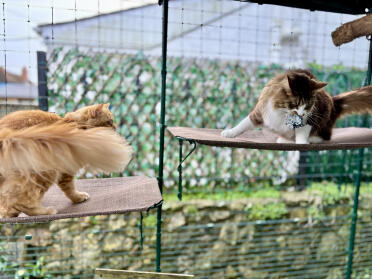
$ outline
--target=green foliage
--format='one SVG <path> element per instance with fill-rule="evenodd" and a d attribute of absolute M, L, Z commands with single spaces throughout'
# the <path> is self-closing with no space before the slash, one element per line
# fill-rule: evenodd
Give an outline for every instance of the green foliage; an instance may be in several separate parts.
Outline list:
<path fill-rule="evenodd" d="M 312 183 L 308 190 L 311 194 L 322 197 L 323 205 L 324 206 L 339 204 L 340 202 L 344 202 L 352 198 L 354 193 L 355 188 L 353 184 L 349 184 L 343 185 L 342 189 L 339 189 L 338 185 L 332 182 L 325 181 L 318 183 Z M 365 183 L 361 185 L 360 192 L 361 194 L 372 193 L 372 183 Z"/>
<path fill-rule="evenodd" d="M 156 216 L 155 214 L 151 214 L 147 216 L 144 216 L 143 221 L 143 225 L 147 227 L 155 227 L 157 222 Z"/>
<path fill-rule="evenodd" d="M 0 274 L 4 274 L 14 276 L 15 279 L 21 279 L 42 278 L 46 279 L 53 278 L 49 275 L 48 275 L 44 267 L 44 257 L 39 257 L 36 261 L 19 264 L 18 262 L 9 260 L 9 257 L 4 255 L 0 255 Z"/>
<path fill-rule="evenodd" d="M 185 214 L 192 215 L 197 214 L 199 210 L 198 209 L 195 205 L 186 205 L 183 210 L 184 210 Z"/>
<path fill-rule="evenodd" d="M 322 183 L 314 183 L 309 187 L 308 191 L 313 194 L 318 195 L 322 197 L 322 202 L 323 206 L 325 206 L 337 204 L 341 201 L 344 201 L 349 199 L 352 194 L 352 192 L 353 188 L 349 187 L 347 187 L 345 191 L 340 191 L 335 183 L 329 182 L 324 182 Z"/>
<path fill-rule="evenodd" d="M 246 210 L 248 214 L 250 220 L 267 220 L 280 219 L 284 217 L 288 212 L 287 207 L 286 209 L 286 204 L 282 202 L 274 202 L 276 203 L 260 204 L 255 204 L 251 207 L 247 207 Z"/>
<path fill-rule="evenodd" d="M 184 193 L 182 199 L 184 201 L 195 200 L 199 199 L 208 200 L 234 200 L 248 198 L 280 198 L 280 191 L 273 188 L 265 188 L 253 191 L 241 191 L 234 189 L 227 190 L 216 192 L 208 192 L 188 193 Z M 174 201 L 178 200 L 177 194 L 164 194 L 163 196 L 165 201 Z"/>
<path fill-rule="evenodd" d="M 358 272 L 354 270 L 352 273 L 352 278 L 359 279 L 371 279 L 372 277 L 372 269 L 368 268 L 364 268 L 364 270 L 362 271 L 358 271 Z"/>
<path fill-rule="evenodd" d="M 92 225 L 96 225 L 97 223 L 97 221 L 96 216 L 91 216 L 90 215 L 89 220 Z"/>
<path fill-rule="evenodd" d="M 260 189 L 251 193 L 251 197 L 254 198 L 280 198 L 281 192 L 273 188 L 267 188 L 265 189 Z"/>
<path fill-rule="evenodd" d="M 311 205 L 308 209 L 307 207 L 307 212 L 308 216 L 312 216 L 314 218 L 324 218 L 326 215 L 323 210 L 318 207 L 314 205 Z"/>

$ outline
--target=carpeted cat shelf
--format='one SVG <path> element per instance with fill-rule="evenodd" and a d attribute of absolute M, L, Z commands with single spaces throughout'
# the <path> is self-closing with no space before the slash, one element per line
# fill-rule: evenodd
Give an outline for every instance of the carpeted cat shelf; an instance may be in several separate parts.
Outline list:
<path fill-rule="evenodd" d="M 147 211 L 158 206 L 162 201 L 162 197 L 159 190 L 158 184 L 156 179 L 143 176 L 135 176 L 131 177 L 110 178 L 98 179 L 88 179 L 76 180 L 76 188 L 80 191 L 87 191 L 90 195 L 90 199 L 82 203 L 74 204 L 66 197 L 59 187 L 53 186 L 46 194 L 42 201 L 43 206 L 51 206 L 57 209 L 59 213 L 52 215 L 46 215 L 32 216 L 20 215 L 20 217 L 12 218 L 0 219 L 0 223 L 17 223 L 40 222 L 45 222 L 60 219 L 89 216 L 116 214 L 122 213 Z"/>
<path fill-rule="evenodd" d="M 297 150 L 301 151 L 320 150 L 329 150 L 352 149 L 367 147 L 372 147 L 372 129 L 366 128 L 358 128 L 354 127 L 346 128 L 334 128 L 331 140 L 320 143 L 305 144 L 285 143 L 276 143 L 277 135 L 266 130 L 255 130 L 247 131 L 241 135 L 234 138 L 227 138 L 220 135 L 222 130 L 215 129 L 180 127 L 169 127 L 168 130 L 172 136 L 189 141 L 194 141 L 198 143 L 211 146 L 228 147 L 272 150 Z"/>

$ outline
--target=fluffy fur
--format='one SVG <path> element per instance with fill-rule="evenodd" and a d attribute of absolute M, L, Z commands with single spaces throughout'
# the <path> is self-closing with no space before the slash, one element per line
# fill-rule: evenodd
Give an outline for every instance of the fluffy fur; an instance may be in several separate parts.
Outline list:
<path fill-rule="evenodd" d="M 113 129 L 113 117 L 108 108 L 108 103 L 83 108 L 73 113 L 69 113 L 63 118 L 51 113 L 40 111 L 21 111 L 10 114 L 0 120 L 0 217 L 16 217 L 21 212 L 31 215 L 52 214 L 56 213 L 55 209 L 41 206 L 40 201 L 47 190 L 55 183 L 61 188 L 69 199 L 75 203 L 85 201 L 90 197 L 87 193 L 79 192 L 74 187 L 73 178 L 76 172 L 82 168 L 86 168 L 92 172 L 101 172 L 106 173 L 118 171 L 122 171 L 130 161 L 132 151 L 129 145 Z"/>
<path fill-rule="evenodd" d="M 315 76 L 307 70 L 300 69 L 288 71 L 275 77 L 264 87 L 252 112 L 235 127 L 231 129 L 227 129 L 222 132 L 222 136 L 229 137 L 235 137 L 247 130 L 257 127 L 262 127 L 270 129 L 279 135 L 278 143 L 293 142 L 302 144 L 319 142 L 330 139 L 332 134 L 332 129 L 337 119 L 343 116 L 350 114 L 372 112 L 372 86 L 365 87 L 333 97 L 323 88 L 328 84 L 317 80 Z M 304 122 L 304 126 L 294 129 L 286 125 L 286 120 L 289 114 L 296 114 L 302 118 Z"/>

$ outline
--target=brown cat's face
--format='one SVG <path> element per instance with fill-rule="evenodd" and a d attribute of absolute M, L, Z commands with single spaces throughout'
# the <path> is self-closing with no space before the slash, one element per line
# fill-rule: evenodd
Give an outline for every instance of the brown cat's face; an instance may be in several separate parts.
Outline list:
<path fill-rule="evenodd" d="M 296 114 L 302 117 L 306 120 L 310 116 L 316 102 L 316 97 L 317 91 L 327 85 L 327 83 L 316 80 L 314 76 L 309 76 L 306 72 L 302 73 L 294 72 L 289 72 L 287 76 L 289 88 L 289 90 L 284 89 L 276 94 L 273 99 L 274 107 L 288 114 Z"/>
<path fill-rule="evenodd" d="M 116 128 L 113 122 L 113 115 L 108 108 L 110 104 L 100 104 L 84 107 L 74 112 L 67 113 L 64 118 L 64 119 L 76 122 L 85 127 L 110 127 L 116 130 Z"/>

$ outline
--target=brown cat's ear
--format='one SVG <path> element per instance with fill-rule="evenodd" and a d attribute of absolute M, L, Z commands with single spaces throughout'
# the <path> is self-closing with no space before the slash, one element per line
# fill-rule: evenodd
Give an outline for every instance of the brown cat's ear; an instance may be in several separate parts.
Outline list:
<path fill-rule="evenodd" d="M 287 76 L 289 85 L 293 93 L 300 92 L 306 89 L 308 90 L 310 89 L 311 91 L 320 89 L 326 86 L 328 82 L 323 82 L 315 80 L 316 79 L 311 79 L 307 76 L 301 73 L 297 74 L 288 74 Z"/>
<path fill-rule="evenodd" d="M 303 87 L 302 85 L 306 79 L 304 76 L 300 75 L 292 74 L 288 74 L 287 77 L 290 89 L 292 90 L 292 93 L 296 93 L 298 91 Z"/>
<path fill-rule="evenodd" d="M 107 103 L 103 105 L 104 108 L 108 110 L 110 105 L 110 103 Z"/>
<path fill-rule="evenodd" d="M 316 90 L 320 89 L 324 87 L 328 84 L 327 82 L 323 82 L 314 80 L 310 80 L 310 85 L 312 89 L 312 90 Z"/>
<path fill-rule="evenodd" d="M 290 88 L 295 87 L 296 78 L 295 75 L 288 74 L 287 77 Z"/>

